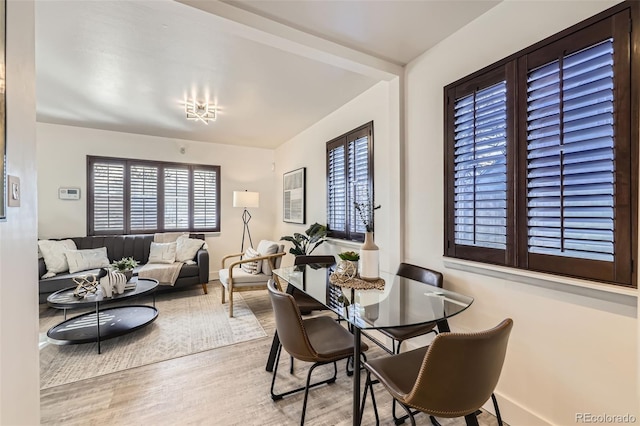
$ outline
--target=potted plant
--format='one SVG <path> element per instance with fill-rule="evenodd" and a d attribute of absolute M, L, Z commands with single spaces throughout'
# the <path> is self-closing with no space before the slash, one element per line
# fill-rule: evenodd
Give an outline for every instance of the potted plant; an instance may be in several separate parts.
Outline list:
<path fill-rule="evenodd" d="M 115 261 L 110 265 L 113 269 L 119 272 L 124 273 L 128 280 L 130 280 L 133 274 L 133 269 L 140 263 L 132 257 L 126 257 L 128 258 L 123 258 L 117 261 Z"/>
<path fill-rule="evenodd" d="M 348 276 L 353 277 L 357 275 L 358 267 L 358 261 L 360 257 L 359 253 L 352 251 L 346 251 L 338 254 L 338 256 L 341 260 L 338 266 L 338 270 L 339 272 Z"/>
<path fill-rule="evenodd" d="M 285 236 L 281 237 L 281 240 L 288 241 L 292 243 L 295 247 L 290 248 L 289 252 L 295 256 L 311 254 L 316 248 L 326 241 L 327 231 L 327 226 L 314 223 L 304 232 L 306 234 L 296 233 L 292 236 Z"/>
<path fill-rule="evenodd" d="M 350 261 L 358 262 L 356 261 L 358 261 L 360 257 L 358 253 L 353 251 L 348 251 L 346 252 L 342 252 L 337 255 L 343 260 Z"/>

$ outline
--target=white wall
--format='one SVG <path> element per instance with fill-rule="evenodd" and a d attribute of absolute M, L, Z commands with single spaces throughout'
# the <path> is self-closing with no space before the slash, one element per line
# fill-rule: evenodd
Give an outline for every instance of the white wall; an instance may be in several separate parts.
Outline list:
<path fill-rule="evenodd" d="M 221 165 L 221 232 L 208 234 L 206 238 L 209 248 L 211 278 L 216 278 L 222 256 L 240 251 L 243 226 L 241 218 L 242 209 L 232 207 L 232 195 L 234 190 L 258 191 L 260 195 L 260 208 L 250 210 L 253 217 L 250 223 L 251 235 L 255 246 L 262 238 L 271 238 L 276 215 L 275 184 L 273 167 L 274 157 L 273 150 L 189 141 L 68 126 L 37 123 L 38 174 L 38 199 L 39 203 L 38 238 L 51 238 L 81 236 L 86 236 L 86 210 L 87 206 L 86 191 L 86 156 L 90 155 L 214 165 Z M 81 197 L 80 201 L 66 201 L 58 199 L 58 189 L 62 186 L 81 187 Z M 179 153 L 181 146 L 187 150 L 184 154 Z"/>
<path fill-rule="evenodd" d="M 576 294 L 485 275 L 446 268 L 443 257 L 443 86 L 511 54 L 610 6 L 611 2 L 577 2 L 504 1 L 406 66 L 406 200 L 406 261 L 444 271 L 446 287 L 474 297 L 475 301 L 471 308 L 451 320 L 452 330 L 477 330 L 493 326 L 506 317 L 514 318 L 514 327 L 502 376 L 497 391 L 506 422 L 514 424 L 576 424 L 576 412 L 638 415 L 637 362 L 637 305 L 633 296 L 607 301 L 603 297 Z"/>
<path fill-rule="evenodd" d="M 375 202 L 383 207 L 375 212 L 375 240 L 380 249 L 381 271 L 395 270 L 399 261 L 400 234 L 399 229 L 400 206 L 399 149 L 398 127 L 394 123 L 398 123 L 398 81 L 381 82 L 276 149 L 276 169 L 277 181 L 276 190 L 277 216 L 273 237 L 276 241 L 282 236 L 304 231 L 315 222 L 326 225 L 326 142 L 373 120 L 374 134 L 374 180 Z M 306 166 L 306 224 L 301 225 L 282 222 L 282 175 L 286 172 Z M 336 253 L 346 250 L 357 250 L 361 244 L 326 244 L 313 254 Z M 284 258 L 283 264 L 293 264 L 293 257 L 289 255 Z"/>
<path fill-rule="evenodd" d="M 35 131 L 35 82 L 34 1 L 7 1 L 6 99 L 7 103 L 7 173 L 21 178 L 21 206 L 8 208 L 6 221 L 0 223 L 0 425 L 34 425 L 39 423 L 38 309 L 37 271 L 34 266 L 36 261 L 36 232 L 37 208 L 36 204 Z"/>

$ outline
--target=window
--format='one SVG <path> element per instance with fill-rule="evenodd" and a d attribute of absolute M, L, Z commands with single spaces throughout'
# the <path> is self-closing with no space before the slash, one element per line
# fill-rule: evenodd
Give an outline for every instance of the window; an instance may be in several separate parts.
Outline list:
<path fill-rule="evenodd" d="M 638 127 L 638 121 L 631 111 L 631 99 L 638 94 L 630 79 L 631 34 L 629 4 L 623 4 L 446 87 L 445 138 L 445 178 L 446 213 L 445 252 L 447 256 L 632 286 L 635 282 L 632 260 L 637 249 L 636 237 L 629 231 L 637 229 L 636 206 L 637 135 L 632 145 L 631 129 Z"/>
<path fill-rule="evenodd" d="M 87 160 L 88 168 L 88 221 L 88 235 L 143 233 L 170 231 L 215 232 L 220 230 L 219 207 L 218 203 L 220 192 L 219 184 L 220 166 L 212 166 L 169 163 L 88 156 Z"/>
<path fill-rule="evenodd" d="M 327 143 L 327 214 L 328 236 L 349 240 L 364 241 L 365 227 L 358 218 L 354 202 L 364 202 L 369 194 L 373 197 L 373 121 L 358 128 Z"/>

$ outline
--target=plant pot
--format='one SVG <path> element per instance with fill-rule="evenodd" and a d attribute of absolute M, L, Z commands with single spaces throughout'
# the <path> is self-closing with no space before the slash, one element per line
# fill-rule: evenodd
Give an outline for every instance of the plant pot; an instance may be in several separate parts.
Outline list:
<path fill-rule="evenodd" d="M 126 277 L 127 278 L 127 282 L 131 282 L 130 281 L 133 275 L 133 270 L 127 270 L 125 271 L 121 271 Z"/>

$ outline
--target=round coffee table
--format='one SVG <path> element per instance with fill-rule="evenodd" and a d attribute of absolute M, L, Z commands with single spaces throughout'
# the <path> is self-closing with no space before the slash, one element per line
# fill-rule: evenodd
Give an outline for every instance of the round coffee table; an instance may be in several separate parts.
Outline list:
<path fill-rule="evenodd" d="M 94 342 L 98 342 L 98 353 L 101 353 L 100 341 L 120 336 L 132 332 L 149 324 L 157 318 L 158 312 L 155 306 L 155 291 L 158 286 L 158 280 L 152 279 L 133 277 L 130 284 L 136 283 L 135 288 L 125 291 L 121 294 L 115 294 L 110 298 L 105 298 L 100 288 L 96 293 L 80 298 L 73 295 L 75 287 L 66 288 L 50 295 L 47 299 L 48 305 L 54 308 L 64 310 L 64 321 L 53 327 L 47 333 L 48 338 L 55 344 L 76 344 Z M 123 301 L 141 295 L 153 294 L 153 306 L 139 305 L 129 305 L 104 308 L 104 305 Z M 66 320 L 66 310 L 71 309 L 85 308 L 90 306 L 95 307 L 94 311 L 82 314 Z"/>

